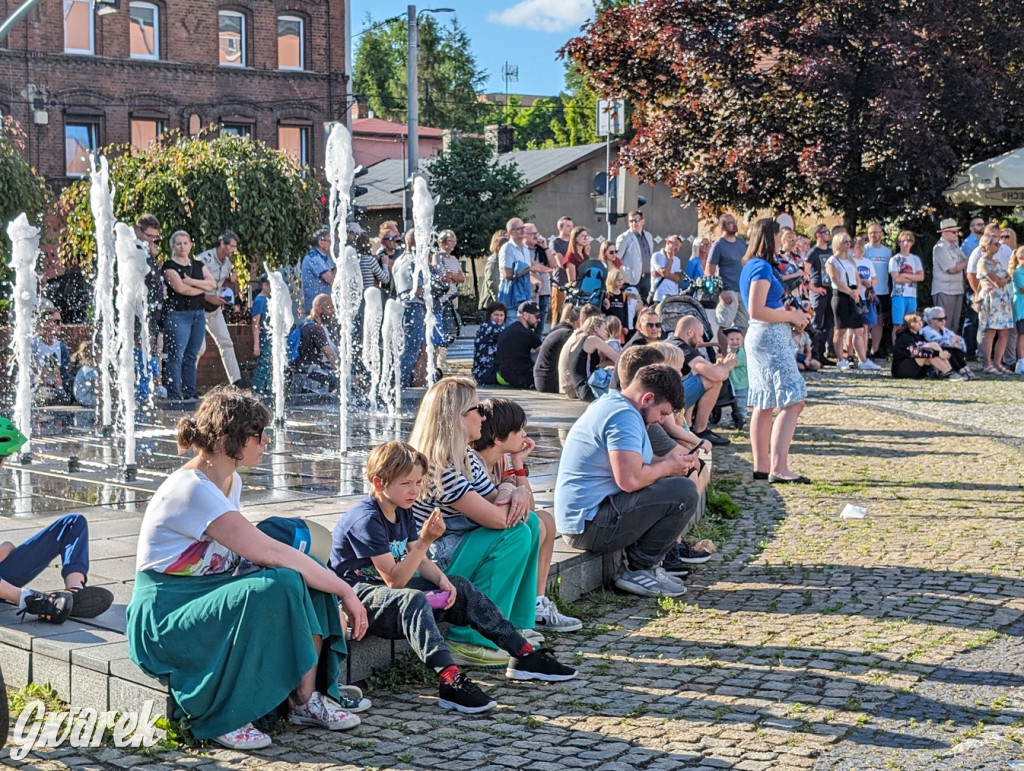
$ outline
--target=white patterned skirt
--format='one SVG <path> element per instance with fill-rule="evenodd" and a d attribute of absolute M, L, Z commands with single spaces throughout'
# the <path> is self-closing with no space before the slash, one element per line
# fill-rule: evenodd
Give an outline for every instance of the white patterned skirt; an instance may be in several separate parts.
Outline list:
<path fill-rule="evenodd" d="M 748 397 L 748 409 L 766 409 L 783 408 L 805 400 L 807 393 L 805 381 L 797 366 L 791 325 L 787 322 L 769 323 L 751 320 L 745 343 L 749 384 Z"/>

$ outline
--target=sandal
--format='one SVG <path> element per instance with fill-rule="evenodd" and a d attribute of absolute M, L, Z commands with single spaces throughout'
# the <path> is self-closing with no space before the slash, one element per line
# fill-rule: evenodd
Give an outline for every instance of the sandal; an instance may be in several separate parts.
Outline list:
<path fill-rule="evenodd" d="M 986 365 L 988 366 L 983 367 L 982 371 L 987 374 L 993 375 L 997 375 L 1001 374 L 997 368 L 991 365 Z"/>
<path fill-rule="evenodd" d="M 270 746 L 272 741 L 270 736 L 255 728 L 251 722 L 239 728 L 222 735 L 214 737 L 214 741 L 230 749 L 245 751 L 262 749 Z"/>

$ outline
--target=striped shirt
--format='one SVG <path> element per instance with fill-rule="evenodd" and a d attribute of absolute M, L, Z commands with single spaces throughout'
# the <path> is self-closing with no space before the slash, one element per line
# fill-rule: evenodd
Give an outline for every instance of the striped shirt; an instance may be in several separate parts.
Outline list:
<path fill-rule="evenodd" d="M 363 289 L 376 286 L 378 281 L 381 285 L 388 285 L 390 282 L 390 276 L 388 270 L 382 266 L 378 260 L 373 255 L 365 254 L 359 254 L 361 280 Z"/>

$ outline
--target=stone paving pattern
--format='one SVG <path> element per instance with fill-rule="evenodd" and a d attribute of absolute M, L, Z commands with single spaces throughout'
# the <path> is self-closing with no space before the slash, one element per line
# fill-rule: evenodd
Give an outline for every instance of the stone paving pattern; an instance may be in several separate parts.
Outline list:
<path fill-rule="evenodd" d="M 144 756 L 109 748 L 36 751 L 15 768 L 115 768 L 410 769 L 628 769 L 733 768 L 748 771 L 799 769 L 987 769 L 1024 767 L 1024 658 L 1018 638 L 1024 627 L 1024 584 L 1021 567 L 1024 422 L 1021 418 L 1019 381 L 895 383 L 885 375 L 831 373 L 811 377 L 811 397 L 794 445 L 792 467 L 818 481 L 809 486 L 772 486 L 751 480 L 749 445 L 736 433 L 734 447 L 715 453 L 716 477 L 744 511 L 717 557 L 689 577 L 690 593 L 675 601 L 646 601 L 610 592 L 594 593 L 576 606 L 591 617 L 585 631 L 551 641 L 559 656 L 580 665 L 579 679 L 556 685 L 514 684 L 480 670 L 474 676 L 489 688 L 502 707 L 485 717 L 456 716 L 437 709 L 435 688 L 416 683 L 369 690 L 375 705 L 355 731 L 336 734 L 290 727 L 275 735 L 274 747 L 250 756 L 213 747 Z M 838 513 L 847 501 L 867 507 L 865 520 L 841 520 Z"/>

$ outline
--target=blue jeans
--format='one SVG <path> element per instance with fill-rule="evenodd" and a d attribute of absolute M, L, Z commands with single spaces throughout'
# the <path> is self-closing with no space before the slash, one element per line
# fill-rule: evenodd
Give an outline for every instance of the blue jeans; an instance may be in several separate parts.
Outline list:
<path fill-rule="evenodd" d="M 199 351 L 205 335 L 205 314 L 202 309 L 190 311 L 168 311 L 165 315 L 165 330 L 167 337 L 167 361 L 165 371 L 168 393 L 168 397 L 174 399 L 192 399 L 198 396 L 196 381 L 196 368 Z"/>
<path fill-rule="evenodd" d="M 22 588 L 42 572 L 53 558 L 60 555 L 62 564 L 62 577 L 75 572 L 87 574 L 89 566 L 88 528 L 86 518 L 79 514 L 67 514 L 37 533 L 15 548 L 0 564 L 0 579 L 17 587 Z"/>
<path fill-rule="evenodd" d="M 405 338 L 405 345 L 401 357 L 401 376 L 403 388 L 411 386 L 415 364 L 425 343 L 426 325 L 426 309 L 424 305 L 411 303 L 406 305 L 404 311 L 403 324 L 406 331 Z"/>

